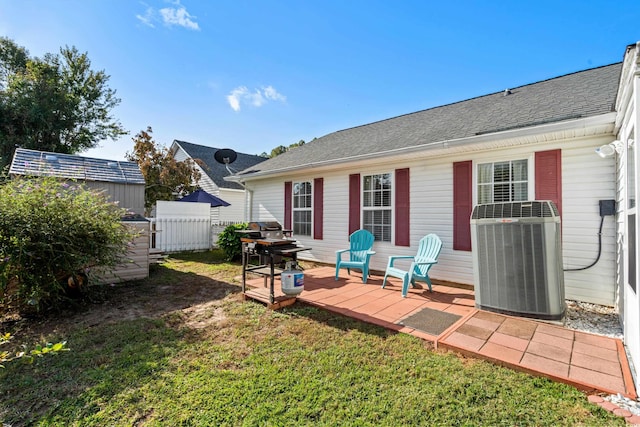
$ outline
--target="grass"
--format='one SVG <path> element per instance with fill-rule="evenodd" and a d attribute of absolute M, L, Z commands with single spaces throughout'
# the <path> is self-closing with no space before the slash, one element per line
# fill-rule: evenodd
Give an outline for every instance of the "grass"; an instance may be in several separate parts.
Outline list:
<path fill-rule="evenodd" d="M 10 363 L 0 373 L 0 419 L 13 426 L 28 425 L 88 426 L 123 425 L 279 426 L 284 425 L 378 425 L 506 425 L 625 425 L 624 420 L 588 403 L 584 395 L 572 387 L 498 367 L 486 362 L 430 349 L 421 340 L 298 303 L 281 311 L 270 311 L 258 303 L 241 301 L 237 280 L 239 265 L 224 263 L 218 253 L 180 255 L 155 270 L 149 280 L 111 287 L 105 303 L 47 320 L 27 320 L 5 325 L 27 340 L 66 340 L 71 351 L 36 360 L 35 364 Z"/>

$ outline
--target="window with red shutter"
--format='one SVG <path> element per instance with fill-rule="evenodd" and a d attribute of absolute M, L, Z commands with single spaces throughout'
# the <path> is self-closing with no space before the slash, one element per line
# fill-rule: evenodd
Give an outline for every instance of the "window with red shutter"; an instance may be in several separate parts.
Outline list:
<path fill-rule="evenodd" d="M 300 236 L 311 236 L 312 230 L 312 185 L 310 181 L 301 181 L 299 182 L 294 182 L 292 186 L 292 196 L 293 200 L 292 207 L 292 226 L 293 234 Z"/>
<path fill-rule="evenodd" d="M 364 175 L 362 178 L 362 211 L 362 228 L 371 232 L 374 236 L 376 241 L 392 242 L 392 216 L 393 210 L 392 187 L 392 177 L 390 173 L 381 173 L 383 174 Z"/>

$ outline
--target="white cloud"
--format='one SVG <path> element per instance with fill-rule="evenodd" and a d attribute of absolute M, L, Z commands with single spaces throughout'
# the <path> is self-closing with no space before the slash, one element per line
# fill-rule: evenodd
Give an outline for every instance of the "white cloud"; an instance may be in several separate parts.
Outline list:
<path fill-rule="evenodd" d="M 144 24 L 152 28 L 156 28 L 155 27 L 153 23 L 154 16 L 154 12 L 153 8 L 149 7 L 147 7 L 147 8 L 144 15 L 136 15 L 136 18 Z"/>
<path fill-rule="evenodd" d="M 241 104 L 248 104 L 256 107 L 260 107 L 267 103 L 269 100 L 276 101 L 285 102 L 287 97 L 277 92 L 277 90 L 271 86 L 262 87 L 262 88 L 251 91 L 245 86 L 239 86 L 231 91 L 229 95 L 226 97 L 229 104 L 234 111 L 240 111 L 241 107 Z"/>
<path fill-rule="evenodd" d="M 148 6 L 144 3 L 141 3 L 147 7 L 144 14 L 137 14 L 136 18 L 145 25 L 155 29 L 154 22 L 161 22 L 168 27 L 177 26 L 193 30 L 201 30 L 198 24 L 195 20 L 196 17 L 191 15 L 179 0 L 169 1 L 167 2 L 177 7 L 168 7 L 162 8 L 156 11 L 153 7 Z"/>
<path fill-rule="evenodd" d="M 240 111 L 240 100 L 249 90 L 245 87 L 241 86 L 232 90 L 230 94 L 226 97 L 229 104 L 234 111 Z"/>
<path fill-rule="evenodd" d="M 287 98 L 283 95 L 277 92 L 276 89 L 271 86 L 266 86 L 268 87 L 263 88 L 264 93 L 266 98 L 268 99 L 285 102 Z"/>
<path fill-rule="evenodd" d="M 178 7 L 171 7 L 163 8 L 159 10 L 160 14 L 165 25 L 170 26 L 175 25 L 194 30 L 200 30 L 198 23 L 193 20 L 195 17 L 189 14 L 184 6 L 182 6 L 178 1 L 171 3 Z"/>

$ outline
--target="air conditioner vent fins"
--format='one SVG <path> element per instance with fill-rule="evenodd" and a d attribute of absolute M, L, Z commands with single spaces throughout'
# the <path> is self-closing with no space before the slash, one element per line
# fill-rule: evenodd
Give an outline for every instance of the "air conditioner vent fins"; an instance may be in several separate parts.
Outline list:
<path fill-rule="evenodd" d="M 529 201 L 525 202 L 514 202 L 477 205 L 473 210 L 472 219 L 486 219 L 491 218 L 495 219 L 506 218 L 536 218 L 559 217 L 559 213 L 555 204 L 550 201 Z"/>

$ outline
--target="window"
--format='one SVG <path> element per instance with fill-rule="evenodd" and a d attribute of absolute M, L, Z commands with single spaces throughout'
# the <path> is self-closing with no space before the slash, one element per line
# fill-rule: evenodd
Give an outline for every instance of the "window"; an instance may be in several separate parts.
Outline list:
<path fill-rule="evenodd" d="M 525 158 L 520 160 L 506 161 L 501 162 L 478 164 L 477 182 L 478 188 L 477 194 L 478 204 L 520 201 L 528 200 L 528 162 Z"/>
<path fill-rule="evenodd" d="M 382 241 L 391 242 L 392 203 L 391 190 L 391 173 L 385 173 L 386 174 L 367 175 L 363 177 L 363 228 L 371 232 L 377 241 Z"/>
<path fill-rule="evenodd" d="M 294 235 L 303 235 L 310 236 L 312 229 L 312 187 L 311 182 L 297 182 L 293 184 L 293 231 Z"/>

